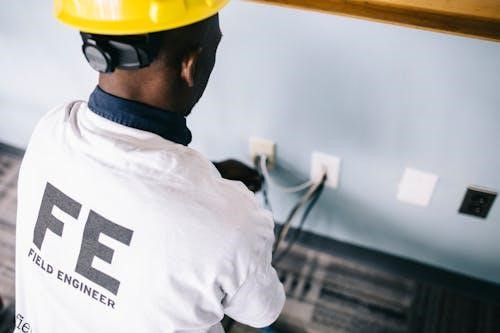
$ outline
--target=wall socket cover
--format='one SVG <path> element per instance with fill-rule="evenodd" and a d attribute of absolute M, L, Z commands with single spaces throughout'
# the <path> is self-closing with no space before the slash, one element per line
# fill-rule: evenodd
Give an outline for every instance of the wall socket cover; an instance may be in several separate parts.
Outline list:
<path fill-rule="evenodd" d="M 274 141 L 268 139 L 256 137 L 253 136 L 249 138 L 249 151 L 252 162 L 255 162 L 255 160 L 258 156 L 263 155 L 267 156 L 267 165 L 269 169 L 274 168 L 276 161 L 276 145 Z"/>
<path fill-rule="evenodd" d="M 332 188 L 338 188 L 339 184 L 339 177 L 341 164 L 341 160 L 339 157 L 330 155 L 320 152 L 313 152 L 311 160 L 310 179 L 314 182 L 319 182 L 325 171 L 327 172 L 327 179 L 325 185 Z"/>
<path fill-rule="evenodd" d="M 489 212 L 497 196 L 497 192 L 493 190 L 486 188 L 478 186 L 469 186 L 467 190 L 459 210 L 460 213 L 478 217 L 483 218 L 487 218 Z"/>
<path fill-rule="evenodd" d="M 437 175 L 410 168 L 406 168 L 398 187 L 397 199 L 400 201 L 424 207 L 429 205 L 431 199 L 439 177 Z"/>

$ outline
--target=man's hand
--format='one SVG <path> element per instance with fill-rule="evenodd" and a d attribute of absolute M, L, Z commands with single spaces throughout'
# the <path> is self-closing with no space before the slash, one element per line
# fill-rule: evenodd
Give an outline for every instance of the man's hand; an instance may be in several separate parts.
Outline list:
<path fill-rule="evenodd" d="M 247 187 L 251 191 L 255 193 L 261 189 L 263 180 L 259 173 L 254 169 L 236 160 L 230 159 L 225 161 L 217 162 L 212 162 L 218 170 L 222 177 L 229 180 L 235 180 L 243 182 Z"/>

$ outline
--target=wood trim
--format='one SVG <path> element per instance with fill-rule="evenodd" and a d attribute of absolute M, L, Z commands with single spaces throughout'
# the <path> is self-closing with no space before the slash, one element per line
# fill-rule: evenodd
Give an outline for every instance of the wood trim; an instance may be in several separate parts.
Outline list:
<path fill-rule="evenodd" d="M 353 0 L 251 0 L 260 3 L 281 5 L 298 8 L 314 10 L 330 13 L 407 26 L 478 38 L 500 42 L 500 0 L 494 0 L 456 0 L 452 1 L 448 0 Z M 478 6 L 477 2 L 484 2 Z"/>

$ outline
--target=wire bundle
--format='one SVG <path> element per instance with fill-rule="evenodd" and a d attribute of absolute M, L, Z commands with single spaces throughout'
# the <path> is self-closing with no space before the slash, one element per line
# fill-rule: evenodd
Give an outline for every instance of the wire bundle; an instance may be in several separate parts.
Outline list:
<path fill-rule="evenodd" d="M 277 188 L 281 191 L 287 193 L 293 193 L 308 189 L 307 191 L 292 208 L 287 216 L 286 220 L 282 223 L 282 227 L 277 235 L 273 250 L 273 263 L 277 263 L 283 259 L 289 252 L 298 239 L 302 231 L 308 216 L 310 212 L 317 202 L 324 188 L 327 176 L 325 172 L 320 182 L 316 183 L 312 181 L 308 181 L 302 184 L 291 187 L 285 187 L 274 182 L 271 177 L 267 168 L 266 159 L 266 155 L 260 155 L 256 164 L 259 170 L 266 181 L 263 187 L 264 204 L 272 211 L 272 208 L 268 196 L 268 183 L 272 183 Z M 283 243 L 290 230 L 292 221 L 297 214 L 302 208 L 304 208 L 299 224 L 284 250 L 282 252 L 278 253 L 279 246 Z"/>
<path fill-rule="evenodd" d="M 292 193 L 299 192 L 306 189 L 311 187 L 315 183 L 310 180 L 298 185 L 290 187 L 286 187 L 276 183 L 272 178 L 269 173 L 267 166 L 267 155 L 259 155 L 258 160 L 259 168 L 266 182 L 272 183 L 276 188 L 283 192 L 288 193 Z"/>

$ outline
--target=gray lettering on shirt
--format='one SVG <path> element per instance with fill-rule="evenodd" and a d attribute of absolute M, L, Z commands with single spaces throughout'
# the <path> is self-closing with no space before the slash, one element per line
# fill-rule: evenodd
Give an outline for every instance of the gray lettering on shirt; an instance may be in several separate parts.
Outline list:
<path fill-rule="evenodd" d="M 133 233 L 133 231 L 110 221 L 91 210 L 88 217 L 85 227 L 79 256 L 75 271 L 85 277 L 116 295 L 120 284 L 120 281 L 92 267 L 93 257 L 97 257 L 110 264 L 113 258 L 114 250 L 103 244 L 98 241 L 101 233 L 106 235 L 128 246 L 129 246 Z"/>
<path fill-rule="evenodd" d="M 55 205 L 64 212 L 77 220 L 82 205 L 60 191 L 49 183 L 47 183 L 45 189 L 40 208 L 38 217 L 35 225 L 33 242 L 40 251 L 44 240 L 47 229 L 51 230 L 55 234 L 61 237 L 64 229 L 64 223 L 60 221 L 52 215 L 52 210 Z"/>
<path fill-rule="evenodd" d="M 130 245 L 133 231 L 110 221 L 95 212 L 90 210 L 84 229 L 78 260 L 76 266 L 75 271 L 85 277 L 116 295 L 120 285 L 120 281 L 92 267 L 93 257 L 98 257 L 111 265 L 114 253 L 113 249 L 99 242 L 99 238 L 100 234 L 104 234 L 128 246 Z M 60 237 L 62 237 L 64 228 L 64 223 L 56 218 L 52 213 L 53 206 L 57 207 L 70 216 L 77 220 L 81 210 L 82 205 L 65 194 L 49 183 L 47 182 L 34 230 L 33 242 L 40 251 L 45 237 L 46 231 L 50 230 Z M 48 265 L 46 266 L 40 256 L 34 256 L 32 261 L 50 274 L 54 271 L 52 266 Z M 31 250 L 28 257 L 33 255 L 35 251 Z M 91 294 L 97 300 L 98 294 Z M 114 301 L 110 301 L 114 307 Z M 78 287 L 73 284 L 76 289 Z"/>

